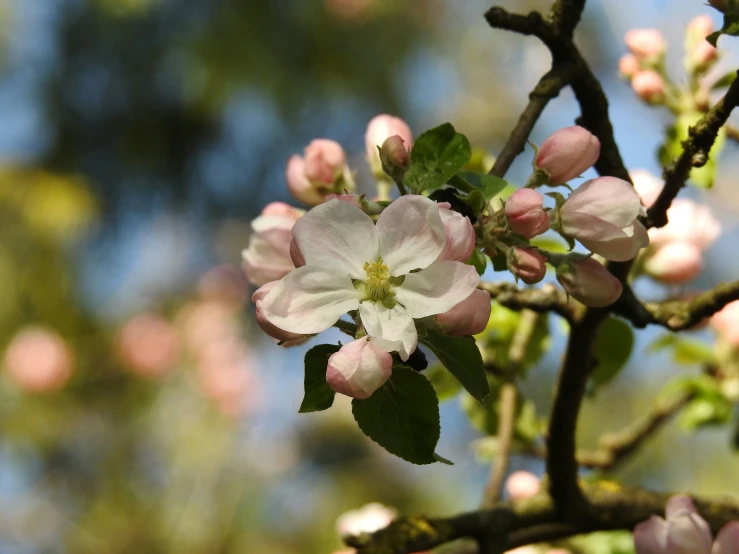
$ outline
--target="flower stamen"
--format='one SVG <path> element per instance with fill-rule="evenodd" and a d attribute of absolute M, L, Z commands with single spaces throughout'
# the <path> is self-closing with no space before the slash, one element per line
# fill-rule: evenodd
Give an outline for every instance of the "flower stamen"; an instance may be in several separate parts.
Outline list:
<path fill-rule="evenodd" d="M 390 275 L 388 267 L 383 262 L 381 258 L 374 262 L 366 262 L 363 267 L 367 274 L 367 278 L 365 282 L 365 293 L 368 300 L 375 301 L 379 301 L 383 300 L 392 294 L 390 290 Z"/>

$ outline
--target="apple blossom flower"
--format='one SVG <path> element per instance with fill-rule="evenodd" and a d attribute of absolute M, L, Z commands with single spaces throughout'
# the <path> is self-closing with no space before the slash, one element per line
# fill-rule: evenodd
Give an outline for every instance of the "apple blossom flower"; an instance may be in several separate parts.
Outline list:
<path fill-rule="evenodd" d="M 450 209 L 450 203 L 439 203 L 440 215 L 445 228 L 446 243 L 442 252 L 439 256 L 438 260 L 449 260 L 463 262 L 469 259 L 473 252 L 475 247 L 476 237 L 474 229 L 468 217 Z"/>
<path fill-rule="evenodd" d="M 527 284 L 534 284 L 540 282 L 546 274 L 546 259 L 536 248 L 529 248 L 515 247 L 511 249 L 508 260 L 508 266 L 511 272 Z"/>
<path fill-rule="evenodd" d="M 378 149 L 390 137 L 397 135 L 402 139 L 405 148 L 409 148 L 413 141 L 412 133 L 408 125 L 402 119 L 386 114 L 381 114 L 373 118 L 368 125 L 365 136 L 365 142 L 367 159 L 372 170 L 375 175 L 381 177 L 385 176 Z"/>
<path fill-rule="evenodd" d="M 716 313 L 710 319 L 710 324 L 719 334 L 725 340 L 731 345 L 735 347 L 739 347 L 739 300 L 729 303 Z"/>
<path fill-rule="evenodd" d="M 251 226 L 253 231 L 247 248 L 242 253 L 244 270 L 248 279 L 252 284 L 260 286 L 270 281 L 276 280 L 281 278 L 295 268 L 290 251 L 290 245 L 292 238 L 291 232 L 294 224 L 300 217 L 299 210 L 284 211 L 282 203 L 274 203 L 268 205 L 259 217 L 253 220 Z"/>
<path fill-rule="evenodd" d="M 664 283 L 677 285 L 692 281 L 700 272 L 703 266 L 703 262 L 701 250 L 693 244 L 686 242 L 672 242 L 657 248 L 655 252 L 647 257 L 644 264 L 645 272 L 655 279 Z"/>
<path fill-rule="evenodd" d="M 637 95 L 643 100 L 649 103 L 658 103 L 662 101 L 664 97 L 666 89 L 663 77 L 655 71 L 650 69 L 641 70 L 634 74 L 631 81 L 632 88 Z"/>
<path fill-rule="evenodd" d="M 717 239 L 721 232 L 721 224 L 713 215 L 708 205 L 699 204 L 690 199 L 678 198 L 673 201 L 666 214 L 668 221 L 667 225 L 660 228 L 653 228 L 648 231 L 651 244 L 659 246 L 672 242 L 687 242 L 695 245 L 702 250 L 706 249 Z"/>
<path fill-rule="evenodd" d="M 541 486 L 540 479 L 534 473 L 522 470 L 511 473 L 505 482 L 504 487 L 509 497 L 513 500 L 522 500 L 534 496 L 540 492 Z"/>
<path fill-rule="evenodd" d="M 518 189 L 506 202 L 504 211 L 508 225 L 512 231 L 528 239 L 532 238 L 545 232 L 549 229 L 550 225 L 547 213 L 543 208 L 544 196 L 532 189 L 526 188 Z"/>
<path fill-rule="evenodd" d="M 662 33 L 656 29 L 630 29 L 625 35 L 624 39 L 627 47 L 632 53 L 639 58 L 654 58 L 663 55 L 665 48 L 665 42 Z"/>
<path fill-rule="evenodd" d="M 600 141 L 586 129 L 580 126 L 571 126 L 560 129 L 551 135 L 543 142 L 536 155 L 535 160 L 536 168 L 545 171 L 549 176 L 550 182 L 554 184 L 565 183 L 579 176 L 596 162 L 600 153 Z"/>
<path fill-rule="evenodd" d="M 689 23 L 687 27 L 687 33 L 692 39 L 697 40 L 703 39 L 713 32 L 714 26 L 713 19 L 704 13 L 693 18 Z"/>
<path fill-rule="evenodd" d="M 344 176 L 347 171 L 346 156 L 342 147 L 337 142 L 326 139 L 315 139 L 304 149 L 304 157 L 294 155 L 289 158 L 286 170 L 286 177 L 288 188 L 295 198 L 309 205 L 316 205 L 322 203 L 326 194 L 334 192 L 339 192 L 348 184 L 344 182 Z"/>
<path fill-rule="evenodd" d="M 669 498 L 666 504 L 665 513 L 666 517 L 653 516 L 636 526 L 633 533 L 635 549 L 637 554 L 710 554 L 713 537 L 710 528 L 706 522 L 697 512 L 690 497 L 683 495 L 676 495 Z"/>
<path fill-rule="evenodd" d="M 584 259 L 570 259 L 559 264 L 556 273 L 556 277 L 567 293 L 583 304 L 590 307 L 603 307 L 613 304 L 621 295 L 623 287 L 619 280 L 608 271 L 602 264 L 591 258 Z"/>
<path fill-rule="evenodd" d="M 353 398 L 362 399 L 368 398 L 390 378 L 392 371 L 392 356 L 387 352 L 377 347 L 369 337 L 363 337 L 342 346 L 340 350 L 331 355 L 328 361 L 326 380 L 330 388 L 336 392 Z"/>
<path fill-rule="evenodd" d="M 591 251 L 613 261 L 624 261 L 633 259 L 641 248 L 650 244 L 646 229 L 636 218 L 647 213 L 631 183 L 614 177 L 600 177 L 586 182 L 573 192 L 559 210 L 559 223 L 561 232 L 565 235 L 575 238 Z"/>
<path fill-rule="evenodd" d="M 277 327 L 268 321 L 264 315 L 262 306 L 264 297 L 280 282 L 276 280 L 267 283 L 255 291 L 252 297 L 256 310 L 256 319 L 257 323 L 264 333 L 278 341 L 295 344 L 295 341 L 305 342 L 307 336 L 303 334 L 291 333 L 283 330 Z"/>
<path fill-rule="evenodd" d="M 73 357 L 67 344 L 56 332 L 35 326 L 27 326 L 14 335 L 6 349 L 3 361 L 3 365 L 9 377 L 17 386 L 26 391 L 36 393 L 55 391 L 61 389 L 68 381 L 72 374 L 73 364 Z"/>
<path fill-rule="evenodd" d="M 719 532 L 714 543 L 711 554 L 739 554 L 739 521 L 733 521 L 726 524 Z"/>
<path fill-rule="evenodd" d="M 446 312 L 436 315 L 435 320 L 443 328 L 445 333 L 452 336 L 465 336 L 478 334 L 485 330 L 491 313 L 491 301 L 490 294 L 486 291 L 475 289 L 470 296 L 450 309 Z"/>
<path fill-rule="evenodd" d="M 293 235 L 307 264 L 290 272 L 262 299 L 262 310 L 266 319 L 280 329 L 293 333 L 312 334 L 327 330 L 346 312 L 358 309 L 364 329 L 378 347 L 390 352 L 396 350 L 405 361 L 417 347 L 417 334 L 414 320 L 445 312 L 469 296 L 480 281 L 474 267 L 459 262 L 438 259 L 446 244 L 445 228 L 438 204 L 421 195 L 405 195 L 392 203 L 379 215 L 376 226 L 370 217 L 354 206 L 334 199 L 313 209 L 295 224 Z"/>
<path fill-rule="evenodd" d="M 342 537 L 364 533 L 372 533 L 388 526 L 395 518 L 397 514 L 396 511 L 381 504 L 374 502 L 366 505 L 358 509 L 349 511 L 341 515 L 337 520 L 336 526 L 339 536 Z"/>
<path fill-rule="evenodd" d="M 636 169 L 629 172 L 629 175 L 633 183 L 634 188 L 639 196 L 643 206 L 648 209 L 655 203 L 661 192 L 664 186 L 663 181 L 646 170 L 642 169 Z"/>
<path fill-rule="evenodd" d="M 619 73 L 624 77 L 631 78 L 634 74 L 640 70 L 640 65 L 638 59 L 634 55 L 630 54 L 625 54 L 619 59 L 618 66 Z"/>
<path fill-rule="evenodd" d="M 119 331 L 117 339 L 119 355 L 124 363 L 135 373 L 145 377 L 160 377 L 166 374 L 175 367 L 179 359 L 181 351 L 181 343 L 179 335 L 171 323 L 157 314 L 147 313 L 138 315 L 128 320 Z"/>
<path fill-rule="evenodd" d="M 239 337 L 240 331 L 237 319 L 237 310 L 235 306 L 213 301 L 202 301 L 190 304 L 181 309 L 177 317 L 178 323 L 182 329 L 186 347 L 196 358 L 200 357 L 205 350 L 215 343 L 229 342 Z"/>

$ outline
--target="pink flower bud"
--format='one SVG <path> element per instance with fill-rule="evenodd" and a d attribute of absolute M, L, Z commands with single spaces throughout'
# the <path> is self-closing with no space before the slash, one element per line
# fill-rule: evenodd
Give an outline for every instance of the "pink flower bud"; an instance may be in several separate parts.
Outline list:
<path fill-rule="evenodd" d="M 243 268 L 249 281 L 255 285 L 260 286 L 270 281 L 276 280 L 281 278 L 295 268 L 291 257 L 290 248 L 292 237 L 292 227 L 300 216 L 300 212 L 294 210 L 288 215 L 268 215 L 264 213 L 253 221 L 251 225 L 253 233 L 250 237 L 248 248 L 242 252 Z M 275 204 L 271 204 L 266 207 L 274 212 Z"/>
<path fill-rule="evenodd" d="M 721 224 L 713 215 L 709 207 L 698 203 L 690 199 L 680 198 L 674 200 L 667 212 L 668 224 L 660 228 L 653 228 L 648 231 L 651 243 L 658 246 L 664 245 L 670 242 L 686 242 L 694 244 L 701 250 L 705 250 L 717 239 L 721 232 Z"/>
<path fill-rule="evenodd" d="M 445 207 L 449 203 L 441 203 L 439 212 L 445 227 L 446 242 L 443 250 L 437 259 L 464 262 L 470 258 L 475 247 L 476 235 L 473 227 L 468 217 Z"/>
<path fill-rule="evenodd" d="M 663 181 L 646 170 L 639 169 L 628 172 L 633 182 L 634 188 L 639 196 L 643 206 L 649 208 L 655 203 L 661 192 L 664 186 Z"/>
<path fill-rule="evenodd" d="M 506 201 L 505 208 L 505 214 L 508 224 L 512 231 L 528 239 L 530 239 L 547 231 L 550 226 L 549 218 L 543 207 L 544 197 L 539 193 L 531 189 L 524 188 L 518 190 Z"/>
<path fill-rule="evenodd" d="M 687 28 L 687 34 L 696 40 L 703 39 L 713 32 L 714 26 L 712 18 L 705 14 L 697 16 L 690 21 Z"/>
<path fill-rule="evenodd" d="M 257 323 L 264 333 L 279 341 L 290 342 L 306 339 L 306 335 L 288 332 L 277 327 L 268 320 L 263 313 L 262 308 L 262 302 L 265 296 L 277 285 L 278 281 L 271 281 L 260 287 L 252 296 L 252 300 L 255 304 L 256 312 L 256 319 Z"/>
<path fill-rule="evenodd" d="M 288 188 L 295 198 L 309 205 L 317 205 L 323 202 L 326 193 L 335 192 L 336 184 L 345 171 L 346 165 L 346 156 L 341 146 L 334 141 L 326 139 L 315 139 L 305 149 L 303 158 L 296 155 L 289 157 L 286 173 Z"/>
<path fill-rule="evenodd" d="M 446 334 L 453 336 L 463 336 L 479 334 L 485 329 L 491 314 L 491 301 L 490 294 L 486 291 L 475 289 L 470 296 L 446 312 L 435 316 L 436 321 L 442 326 Z"/>
<path fill-rule="evenodd" d="M 382 152 L 381 157 L 383 156 L 389 166 L 393 168 L 406 169 L 410 163 L 410 157 L 409 152 L 404 143 L 404 140 L 398 135 L 392 135 L 385 140 L 381 147 Z"/>
<path fill-rule="evenodd" d="M 527 284 L 532 284 L 540 282 L 546 274 L 546 258 L 534 248 L 526 248 L 516 247 L 512 249 L 509 259 L 509 268 L 513 274 L 522 280 Z"/>
<path fill-rule="evenodd" d="M 709 526 L 697 512 L 690 498 L 683 495 L 678 495 L 670 498 L 666 506 L 666 518 L 654 516 L 636 526 L 633 533 L 635 549 L 637 554 L 711 554 L 712 535 Z"/>
<path fill-rule="evenodd" d="M 73 364 L 72 355 L 67 345 L 59 335 L 54 332 L 38 327 L 26 327 L 16 334 L 12 339 L 6 350 L 3 363 L 9 377 L 17 386 L 26 391 L 37 393 L 55 391 L 61 389 L 71 377 Z"/>
<path fill-rule="evenodd" d="M 364 533 L 372 533 L 388 526 L 396 517 L 396 511 L 381 504 L 376 502 L 367 504 L 359 509 L 349 511 L 341 515 L 337 520 L 336 525 L 339 536 L 342 537 Z"/>
<path fill-rule="evenodd" d="M 527 471 L 520 470 L 512 473 L 507 479 L 504 486 L 507 493 L 511 500 L 517 501 L 532 497 L 540 492 L 540 479 L 532 473 Z"/>
<path fill-rule="evenodd" d="M 569 260 L 560 264 L 557 268 L 557 279 L 563 287 L 567 293 L 583 304 L 590 307 L 603 307 L 613 304 L 622 294 L 622 285 L 617 278 L 610 273 L 603 265 L 591 258 L 579 260 Z"/>
<path fill-rule="evenodd" d="M 726 524 L 719 532 L 713 546 L 712 554 L 735 554 L 739 553 L 739 521 L 733 521 Z"/>
<path fill-rule="evenodd" d="M 559 130 L 548 137 L 542 144 L 535 158 L 536 167 L 547 172 L 551 183 L 556 184 L 564 183 L 579 176 L 596 162 L 600 153 L 600 142 L 594 135 L 584 128 L 579 126 L 570 126 Z"/>
<path fill-rule="evenodd" d="M 665 84 L 661 75 L 655 71 L 651 70 L 641 70 L 632 77 L 632 87 L 635 93 L 643 100 L 649 103 L 657 103 L 663 100 L 665 92 Z"/>
<path fill-rule="evenodd" d="M 152 378 L 164 376 L 175 367 L 180 357 L 181 349 L 180 339 L 174 327 L 165 319 L 155 314 L 141 314 L 127 321 L 118 333 L 118 351 L 121 358 L 131 371 L 145 377 Z"/>
<path fill-rule="evenodd" d="M 702 40 L 695 45 L 690 54 L 693 63 L 700 67 L 706 66 L 714 61 L 718 58 L 718 52 L 716 48 L 705 40 Z"/>
<path fill-rule="evenodd" d="M 343 346 L 329 358 L 326 376 L 326 380 L 330 388 L 336 392 L 353 398 L 362 399 L 368 398 L 390 378 L 392 371 L 392 356 L 378 347 L 369 338 L 365 337 L 351 342 Z"/>
<path fill-rule="evenodd" d="M 682 284 L 692 281 L 701 271 L 703 264 L 701 250 L 693 244 L 684 242 L 671 242 L 657 249 L 646 261 L 644 267 L 646 272 L 652 277 L 667 284 Z"/>
<path fill-rule="evenodd" d="M 386 114 L 382 114 L 375 117 L 369 122 L 365 136 L 365 142 L 367 158 L 374 175 L 384 175 L 379 155 L 378 148 L 391 136 L 398 135 L 405 144 L 404 148 L 409 148 L 413 140 L 412 133 L 408 125 L 401 119 Z"/>
<path fill-rule="evenodd" d="M 735 347 L 739 347 L 739 301 L 732 301 L 710 318 L 710 324 L 718 333 L 721 337 L 731 345 Z"/>
<path fill-rule="evenodd" d="M 264 207 L 261 213 L 264 216 L 279 216 L 288 217 L 294 220 L 298 219 L 303 215 L 304 211 L 293 207 L 283 202 L 271 202 Z"/>
<path fill-rule="evenodd" d="M 662 34 L 659 30 L 653 29 L 631 29 L 625 35 L 624 39 L 627 47 L 633 54 L 639 58 L 653 58 L 663 55 L 665 48 L 665 42 Z"/>
<path fill-rule="evenodd" d="M 634 55 L 630 54 L 624 54 L 619 60 L 618 66 L 619 72 L 623 77 L 630 78 L 637 72 L 640 70 L 640 65 L 638 59 Z"/>
<path fill-rule="evenodd" d="M 647 214 L 638 195 L 630 183 L 614 177 L 600 177 L 586 182 L 571 194 L 559 211 L 560 227 L 562 233 L 578 240 L 591 251 L 613 261 L 626 261 L 634 258 L 640 249 L 649 245 L 649 238 L 643 225 L 637 220 L 638 216 Z"/>

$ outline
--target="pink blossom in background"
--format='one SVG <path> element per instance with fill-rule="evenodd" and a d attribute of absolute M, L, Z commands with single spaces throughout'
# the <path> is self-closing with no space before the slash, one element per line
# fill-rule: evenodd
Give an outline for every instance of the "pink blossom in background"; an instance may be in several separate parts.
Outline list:
<path fill-rule="evenodd" d="M 646 273 L 652 277 L 664 283 L 677 285 L 689 282 L 696 278 L 702 269 L 703 265 L 702 252 L 696 245 L 686 242 L 671 242 L 659 248 L 645 260 L 644 267 Z"/>
<path fill-rule="evenodd" d="M 578 126 L 571 126 L 560 129 L 548 137 L 541 145 L 535 157 L 535 167 L 547 172 L 551 182 L 556 184 L 565 183 L 577 177 L 594 165 L 600 155 L 600 141 L 585 128 Z"/>
<path fill-rule="evenodd" d="M 713 537 L 709 526 L 696 510 L 691 498 L 685 495 L 674 495 L 667 500 L 665 511 L 665 518 L 654 516 L 636 526 L 633 533 L 634 543 L 637 554 L 711 554 Z M 728 554 L 733 551 L 727 549 L 720 554 Z M 717 549 L 713 549 L 713 554 L 717 554 Z"/>
<path fill-rule="evenodd" d="M 129 319 L 119 331 L 117 339 L 119 356 L 126 366 L 133 372 L 146 377 L 160 377 L 174 369 L 180 357 L 181 351 L 181 343 L 180 338 L 174 326 L 167 320 L 155 314 L 142 314 Z"/>
<path fill-rule="evenodd" d="M 721 337 L 734 347 L 739 347 L 739 301 L 732 301 L 710 318 L 710 325 L 718 332 Z"/>
<path fill-rule="evenodd" d="M 219 302 L 197 302 L 183 307 L 178 314 L 178 323 L 182 329 L 188 351 L 196 357 L 200 355 L 210 344 L 233 340 L 239 337 L 240 329 L 233 307 Z"/>
<path fill-rule="evenodd" d="M 630 29 L 625 35 L 624 40 L 628 49 L 630 50 L 632 54 L 640 58 L 651 58 L 661 56 L 664 52 L 666 47 L 664 38 L 661 32 L 656 29 Z"/>
<path fill-rule="evenodd" d="M 703 39 L 713 32 L 714 28 L 713 18 L 705 14 L 701 14 L 692 19 L 689 23 L 687 29 L 687 34 L 696 39 Z"/>
<path fill-rule="evenodd" d="M 491 301 L 490 294 L 486 291 L 475 289 L 470 296 L 446 312 L 435 316 L 436 322 L 443 328 L 445 333 L 452 336 L 458 336 L 475 335 L 480 333 L 485 330 L 491 314 Z"/>
<path fill-rule="evenodd" d="M 532 189 L 524 188 L 518 190 L 506 201 L 504 210 L 507 222 L 513 232 L 523 236 L 525 238 L 530 239 L 547 231 L 550 227 L 548 215 L 544 208 L 544 196 Z"/>
<path fill-rule="evenodd" d="M 505 482 L 504 488 L 507 494 L 513 501 L 522 500 L 534 496 L 540 492 L 541 486 L 539 477 L 532 473 L 524 470 L 521 470 L 511 473 Z"/>
<path fill-rule="evenodd" d="M 296 155 L 291 156 L 288 160 L 285 174 L 288 188 L 293 196 L 298 200 L 312 206 L 322 203 L 325 199 L 325 195 L 332 192 L 336 192 L 336 183 L 342 176 L 346 170 L 346 156 L 344 150 L 337 142 L 327 139 L 315 139 L 305 148 L 303 157 Z"/>
<path fill-rule="evenodd" d="M 631 82 L 632 88 L 637 95 L 643 100 L 650 103 L 656 103 L 661 101 L 664 97 L 666 90 L 665 82 L 662 76 L 654 70 L 648 69 L 646 70 L 641 70 L 634 74 Z"/>
<path fill-rule="evenodd" d="M 249 296 L 249 288 L 243 272 L 237 267 L 230 264 L 223 264 L 212 268 L 201 277 L 198 283 L 197 288 L 200 297 L 206 301 L 222 302 L 229 305 L 240 306 L 246 303 Z"/>
<path fill-rule="evenodd" d="M 73 356 L 66 342 L 56 332 L 39 327 L 31 326 L 22 329 L 12 338 L 6 349 L 3 360 L 3 364 L 9 378 L 19 387 L 29 392 L 39 393 L 59 390 L 66 384 L 72 375 L 73 365 Z"/>
<path fill-rule="evenodd" d="M 633 76 L 637 72 L 640 70 L 640 65 L 638 59 L 634 55 L 630 54 L 624 54 L 619 60 L 618 66 L 619 72 L 622 76 L 629 78 Z"/>
<path fill-rule="evenodd" d="M 662 179 L 658 178 L 648 171 L 643 169 L 636 169 L 629 172 L 629 175 L 644 207 L 649 208 L 655 203 L 661 192 L 664 186 Z"/>
<path fill-rule="evenodd" d="M 375 345 L 367 336 L 350 342 L 342 346 L 339 351 L 331 355 L 328 361 L 326 380 L 330 388 L 336 392 L 353 398 L 362 399 L 368 398 L 390 378 L 392 371 L 392 356 Z"/>
<path fill-rule="evenodd" d="M 336 524 L 337 530 L 340 537 L 351 535 L 357 535 L 363 533 L 371 533 L 383 528 L 390 524 L 397 515 L 396 511 L 381 504 L 374 502 L 366 505 L 358 509 L 349 511 L 338 517 Z"/>
<path fill-rule="evenodd" d="M 252 222 L 252 234 L 249 238 L 248 247 L 242 253 L 244 271 L 248 280 L 253 284 L 259 286 L 282 277 L 295 268 L 290 252 L 290 244 L 292 240 L 292 228 L 302 212 L 294 209 L 275 216 L 275 203 L 267 206 L 261 215 Z"/>
<path fill-rule="evenodd" d="M 721 232 L 721 224 L 714 216 L 711 210 L 707 205 L 699 204 L 690 199 L 678 198 L 673 201 L 667 212 L 668 224 L 660 228 L 650 228 L 649 235 L 651 244 L 659 246 L 672 242 L 687 242 L 693 244 L 703 251 L 717 239 Z"/>

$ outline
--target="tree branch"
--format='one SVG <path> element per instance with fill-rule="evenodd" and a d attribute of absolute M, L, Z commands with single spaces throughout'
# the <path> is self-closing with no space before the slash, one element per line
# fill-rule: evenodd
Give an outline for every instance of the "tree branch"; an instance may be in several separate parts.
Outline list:
<path fill-rule="evenodd" d="M 505 307 L 517 311 L 528 309 L 539 313 L 554 312 L 571 322 L 575 320 L 577 309 L 575 304 L 569 303 L 565 292 L 550 283 L 539 288 L 520 288 L 513 283 L 507 282 L 490 283 L 482 282 L 477 287 L 489 292 L 492 298 Z"/>
<path fill-rule="evenodd" d="M 364 534 L 347 538 L 345 543 L 358 550 L 358 554 L 404 554 L 428 550 L 444 543 L 463 538 L 479 538 L 485 536 L 497 536 L 505 540 L 505 549 L 601 530 L 628 530 L 651 515 L 664 513 L 664 505 L 670 494 L 607 484 L 583 484 L 583 492 L 590 510 L 576 521 L 563 523 L 550 497 L 542 495 L 514 503 L 502 503 L 488 510 L 482 510 L 447 518 L 429 518 L 422 516 L 410 516 L 398 518 L 386 528 L 371 534 Z M 715 533 L 728 522 L 739 518 L 739 504 L 725 499 L 695 499 L 695 505 Z"/>
<path fill-rule="evenodd" d="M 680 190 L 685 184 L 693 167 L 702 167 L 708 159 L 709 154 L 720 129 L 726 122 L 731 112 L 739 103 L 739 78 L 731 84 L 724 97 L 705 114 L 694 126 L 689 129 L 689 138 L 682 143 L 683 153 L 667 167 L 663 174 L 665 185 L 656 201 L 648 211 L 647 222 L 647 227 L 663 227 L 667 222 L 666 212 Z"/>
<path fill-rule="evenodd" d="M 673 331 L 688 329 L 698 323 L 703 319 L 716 313 L 729 303 L 739 299 L 739 281 L 723 283 L 712 289 L 699 294 L 687 301 L 669 301 L 658 303 L 648 303 L 643 306 L 652 317 L 652 322 L 663 326 Z"/>

